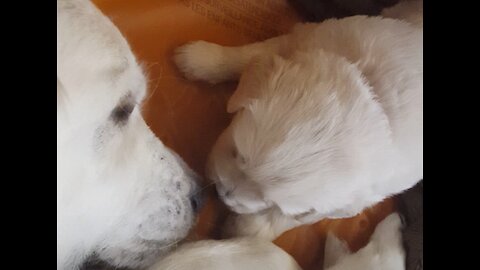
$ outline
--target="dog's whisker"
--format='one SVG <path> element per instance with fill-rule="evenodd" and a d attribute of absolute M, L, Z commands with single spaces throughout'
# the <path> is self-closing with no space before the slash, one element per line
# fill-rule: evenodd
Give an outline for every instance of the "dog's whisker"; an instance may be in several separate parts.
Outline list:
<path fill-rule="evenodd" d="M 210 183 L 206 185 L 199 189 L 196 193 L 197 194 L 214 185 L 216 183 Z"/>
<path fill-rule="evenodd" d="M 160 83 L 160 78 L 158 78 L 157 80 L 156 78 L 156 83 L 155 87 L 151 88 L 153 89 L 149 91 L 149 95 L 141 102 L 145 104 L 146 103 L 152 98 L 158 88 L 158 87 Z"/>
<path fill-rule="evenodd" d="M 147 85 L 152 85 L 153 82 L 155 82 L 155 86 L 153 87 L 147 87 L 150 89 L 149 94 L 147 97 L 142 100 L 142 104 L 146 104 L 155 93 L 160 83 L 162 76 L 161 77 L 162 69 L 160 69 L 160 75 L 155 79 L 148 79 L 152 76 L 150 76 L 151 70 L 155 65 L 159 65 L 161 63 L 157 62 L 153 62 L 148 64 L 150 65 L 144 68 L 144 72 L 146 76 L 147 80 Z"/>
<path fill-rule="evenodd" d="M 178 246 L 178 242 L 179 243 L 184 240 L 182 239 L 178 240 L 176 240 L 176 241 L 165 246 L 158 248 L 160 249 L 164 249 L 171 248 L 172 246 L 176 246 L 174 247 Z"/>

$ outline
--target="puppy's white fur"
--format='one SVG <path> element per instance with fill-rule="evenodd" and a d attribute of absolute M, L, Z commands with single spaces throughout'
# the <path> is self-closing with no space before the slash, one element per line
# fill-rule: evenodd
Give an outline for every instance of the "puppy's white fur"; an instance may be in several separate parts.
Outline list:
<path fill-rule="evenodd" d="M 145 124 L 140 112 L 140 104 L 146 92 L 146 80 L 127 43 L 115 26 L 89 1 L 75 0 L 57 0 L 57 269 L 77 269 L 87 256 L 94 254 L 116 266 L 141 267 L 151 264 L 157 256 L 164 254 L 178 241 L 185 237 L 194 221 L 194 214 L 189 198 L 195 190 L 194 174 L 177 155 L 162 144 Z"/>
<path fill-rule="evenodd" d="M 338 20 L 332 19 L 319 24 L 301 24 L 296 26 L 290 34 L 239 47 L 225 47 L 201 41 L 188 44 L 176 50 L 175 62 L 188 78 L 208 81 L 213 83 L 240 78 L 239 86 L 229 101 L 227 111 L 236 114 L 231 124 L 222 134 L 213 148 L 208 165 L 209 177 L 217 182 L 217 189 L 223 201 L 234 211 L 243 215 L 235 217 L 232 235 L 256 235 L 271 239 L 292 227 L 326 218 L 350 217 L 385 198 L 411 187 L 423 177 L 423 38 L 421 2 L 409 1 L 386 11 L 386 16 L 397 17 L 403 20 L 381 17 L 356 16 Z"/>

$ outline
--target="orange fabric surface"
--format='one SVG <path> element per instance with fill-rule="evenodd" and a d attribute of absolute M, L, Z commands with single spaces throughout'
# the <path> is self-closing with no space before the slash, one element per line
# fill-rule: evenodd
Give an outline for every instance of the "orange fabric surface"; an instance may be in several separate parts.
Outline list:
<path fill-rule="evenodd" d="M 147 73 L 149 81 L 149 93 L 145 101 L 143 113 L 147 123 L 158 137 L 167 145 L 176 151 L 198 173 L 203 174 L 207 156 L 218 135 L 228 124 L 231 118 L 226 112 L 226 102 L 235 88 L 236 83 L 226 83 L 212 86 L 205 83 L 186 81 L 177 70 L 172 61 L 173 49 L 189 41 L 204 40 L 226 45 L 241 45 L 264 39 L 287 32 L 293 24 L 301 20 L 284 0 L 107 0 L 95 0 L 96 5 L 109 17 L 125 36 L 135 54 Z M 338 220 L 325 220 L 313 225 L 293 229 L 277 239 L 275 243 L 294 256 L 304 270 L 321 269 L 326 231 L 331 230 L 347 241 L 352 249 L 356 250 L 366 244 L 376 224 L 395 209 L 395 202 L 390 199 L 353 218 Z M 226 212 L 221 202 L 215 197 L 214 188 L 205 181 L 204 185 L 209 195 L 205 206 L 200 215 L 198 224 L 190 236 L 190 240 L 217 238 L 218 227 Z"/>

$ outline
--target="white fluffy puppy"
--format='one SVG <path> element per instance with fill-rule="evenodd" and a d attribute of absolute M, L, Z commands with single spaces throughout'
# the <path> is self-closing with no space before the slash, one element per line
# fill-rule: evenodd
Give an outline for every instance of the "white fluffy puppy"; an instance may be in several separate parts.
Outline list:
<path fill-rule="evenodd" d="M 231 223 L 232 234 L 262 236 L 270 239 L 293 227 L 325 218 L 340 218 L 352 216 L 387 197 L 411 187 L 423 177 L 423 49 L 422 1 L 410 1 L 388 10 L 389 16 L 403 18 L 404 20 L 381 17 L 355 16 L 338 20 L 333 19 L 317 24 L 299 24 L 289 34 L 264 41 L 239 47 L 227 47 L 201 41 L 191 43 L 177 49 L 175 59 L 177 65 L 187 78 L 207 81 L 214 83 L 241 78 L 237 89 L 229 101 L 227 111 L 236 114 L 231 124 L 220 136 L 211 153 L 208 166 L 209 177 L 216 182 L 219 195 L 233 211 L 242 214 Z"/>
<path fill-rule="evenodd" d="M 347 270 L 370 269 L 395 270 L 401 270 L 405 269 L 405 252 L 403 247 L 401 230 L 402 226 L 400 216 L 396 213 L 390 215 L 377 225 L 369 243 L 364 247 L 352 255 L 346 243 L 343 242 L 330 233 L 328 234 L 325 248 L 324 269 L 329 270 Z"/>
<path fill-rule="evenodd" d="M 157 256 L 164 254 L 178 241 L 185 237 L 195 220 L 195 209 L 199 199 L 196 195 L 195 175 L 178 156 L 159 141 L 147 126 L 140 113 L 140 104 L 146 92 L 146 80 L 127 43 L 115 26 L 89 1 L 79 0 L 57 0 L 57 269 L 77 269 L 86 257 L 93 254 L 116 266 L 141 267 L 151 264 Z"/>

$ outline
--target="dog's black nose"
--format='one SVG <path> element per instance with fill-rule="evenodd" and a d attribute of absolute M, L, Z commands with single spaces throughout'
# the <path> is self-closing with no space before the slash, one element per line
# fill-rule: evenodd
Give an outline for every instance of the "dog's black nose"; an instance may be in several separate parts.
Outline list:
<path fill-rule="evenodd" d="M 198 213 L 201 209 L 203 207 L 204 199 L 205 199 L 202 191 L 196 191 L 190 198 L 190 199 L 193 211 L 196 213 Z"/>
<path fill-rule="evenodd" d="M 204 194 L 203 190 L 200 186 L 203 182 L 203 178 L 201 177 L 196 173 L 192 170 L 188 170 L 190 178 L 192 179 L 190 195 L 190 200 L 192 208 L 192 210 L 196 213 L 198 213 L 201 209 L 203 205 L 204 199 Z"/>

